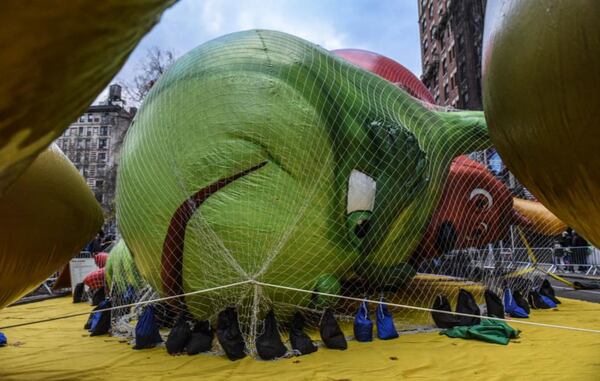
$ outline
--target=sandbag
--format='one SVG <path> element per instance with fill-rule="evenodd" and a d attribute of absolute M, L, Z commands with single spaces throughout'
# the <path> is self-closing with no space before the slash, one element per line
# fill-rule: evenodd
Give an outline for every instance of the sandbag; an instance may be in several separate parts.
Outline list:
<path fill-rule="evenodd" d="M 0 347 L 7 345 L 8 339 L 7 341 L 7 337 L 4 334 L 0 332 Z"/>
<path fill-rule="evenodd" d="M 228 358 L 232 361 L 238 360 L 244 358 L 246 355 L 245 351 L 246 347 L 239 327 L 238 316 L 235 308 L 229 307 L 219 313 L 217 321 L 217 328 L 216 332 L 217 338 Z"/>
<path fill-rule="evenodd" d="M 82 282 L 76 285 L 73 292 L 73 303 L 80 303 L 84 301 L 85 284 Z"/>
<path fill-rule="evenodd" d="M 171 355 L 180 354 L 184 351 L 190 339 L 191 339 L 192 331 L 188 323 L 182 316 L 171 330 L 169 334 L 165 345 L 166 345 L 167 352 Z"/>
<path fill-rule="evenodd" d="M 504 306 L 502 301 L 497 294 L 487 288 L 484 293 L 485 302 L 486 302 L 487 315 L 491 317 L 504 318 Z"/>
<path fill-rule="evenodd" d="M 399 335 L 395 327 L 392 315 L 389 311 L 387 304 L 380 303 L 376 310 L 376 314 L 377 334 L 378 338 L 382 340 L 386 340 L 393 339 L 399 337 Z"/>
<path fill-rule="evenodd" d="M 147 306 L 138 321 L 135 328 L 135 345 L 132 349 L 143 349 L 152 348 L 163 341 L 159 331 L 159 326 L 155 317 L 155 311 L 153 306 Z"/>
<path fill-rule="evenodd" d="M 524 296 L 522 295 L 520 291 L 514 291 L 513 296 L 517 305 L 523 309 L 527 314 L 530 314 L 530 308 L 529 304 Z"/>
<path fill-rule="evenodd" d="M 519 318 L 527 318 L 529 317 L 528 313 L 522 308 L 518 305 L 510 289 L 506 288 L 504 291 L 503 299 L 504 303 L 504 307 L 505 313 L 512 317 Z"/>
<path fill-rule="evenodd" d="M 309 354 L 317 351 L 318 347 L 314 345 L 313 341 L 311 339 L 304 331 L 304 318 L 301 312 L 297 311 L 294 315 L 291 324 L 289 336 L 292 349 L 303 355 Z"/>
<path fill-rule="evenodd" d="M 100 304 L 102 301 L 106 299 L 105 289 L 104 287 L 100 287 L 93 292 L 92 301 L 92 306 L 96 306 Z"/>
<path fill-rule="evenodd" d="M 555 304 L 561 304 L 560 300 L 556 297 L 555 292 L 555 291 L 547 278 L 542 283 L 539 290 L 540 295 L 545 296 L 552 300 Z"/>
<path fill-rule="evenodd" d="M 327 308 L 324 312 L 320 324 L 320 332 L 321 338 L 326 347 L 330 349 L 334 349 L 343 350 L 347 349 L 347 342 L 345 337 L 339 325 L 335 319 L 333 312 L 331 308 Z"/>
<path fill-rule="evenodd" d="M 541 295 L 536 291 L 534 290 L 530 290 L 528 297 L 529 305 L 530 303 L 531 308 L 536 309 L 547 309 L 551 308 L 543 299 Z"/>
<path fill-rule="evenodd" d="M 454 327 L 460 325 L 460 316 L 437 312 L 434 311 L 445 311 L 452 312 L 451 307 L 449 302 L 446 296 L 439 294 L 436 298 L 432 307 L 433 311 L 431 313 L 433 319 L 435 324 L 439 328 L 443 328 L 445 329 Z"/>
<path fill-rule="evenodd" d="M 360 342 L 369 342 L 373 340 L 373 323 L 369 316 L 369 311 L 367 302 L 363 301 L 360 305 L 355 316 L 354 323 L 354 335 L 356 340 Z"/>
<path fill-rule="evenodd" d="M 106 334 L 109 332 L 111 324 L 111 310 L 103 311 L 99 311 L 99 310 L 111 308 L 111 304 L 110 300 L 106 299 L 100 302 L 95 310 L 98 312 L 93 312 L 89 326 L 90 336 L 96 336 Z"/>
<path fill-rule="evenodd" d="M 574 289 L 579 290 L 587 290 L 600 289 L 600 283 L 596 282 L 582 282 L 574 281 L 573 284 L 574 285 Z"/>
<path fill-rule="evenodd" d="M 186 351 L 188 355 L 195 355 L 204 352 L 210 351 L 212 348 L 212 343 L 214 336 L 214 332 L 211 327 L 209 321 L 205 320 L 203 321 L 197 321 L 192 331 L 191 336 L 188 342 L 186 347 Z"/>
<path fill-rule="evenodd" d="M 263 330 L 262 334 L 260 334 L 256 340 L 256 347 L 259 357 L 264 360 L 271 360 L 282 357 L 286 354 L 287 350 L 281 339 L 277 326 L 277 322 L 272 308 L 267 314 L 264 321 Z"/>
<path fill-rule="evenodd" d="M 478 306 L 472 294 L 464 289 L 460 289 L 457 301 L 456 312 L 461 313 L 473 315 L 479 315 L 481 314 Z M 462 316 L 458 316 L 459 322 L 461 326 L 468 326 L 475 325 L 480 323 L 480 318 L 474 317 Z"/>

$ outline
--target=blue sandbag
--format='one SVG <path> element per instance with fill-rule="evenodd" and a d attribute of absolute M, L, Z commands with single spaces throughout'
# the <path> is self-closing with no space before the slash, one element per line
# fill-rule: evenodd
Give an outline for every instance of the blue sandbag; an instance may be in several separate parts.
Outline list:
<path fill-rule="evenodd" d="M 503 300 L 505 312 L 512 317 L 519 318 L 528 318 L 529 316 L 527 312 L 521 307 L 517 303 L 510 289 L 507 287 L 504 291 L 504 302 Z"/>
<path fill-rule="evenodd" d="M 135 345 L 132 349 L 141 349 L 152 348 L 163 342 L 159 332 L 159 326 L 156 320 L 153 306 L 147 306 L 136 325 L 135 332 Z"/>
<path fill-rule="evenodd" d="M 550 298 L 544 295 L 539 294 L 544 303 L 548 305 L 551 308 L 556 308 L 557 306 L 557 304 Z"/>
<path fill-rule="evenodd" d="M 399 335 L 394 325 L 393 317 L 389 311 L 386 304 L 382 303 L 378 305 L 376 312 L 377 334 L 378 338 L 384 340 L 393 339 L 399 337 Z"/>
<path fill-rule="evenodd" d="M 0 347 L 5 346 L 7 343 L 7 338 L 4 334 L 0 332 Z"/>
<path fill-rule="evenodd" d="M 369 342 L 373 340 L 373 323 L 369 316 L 369 311 L 367 302 L 363 301 L 360 305 L 356 314 L 354 322 L 354 335 L 357 341 L 362 342 Z"/>

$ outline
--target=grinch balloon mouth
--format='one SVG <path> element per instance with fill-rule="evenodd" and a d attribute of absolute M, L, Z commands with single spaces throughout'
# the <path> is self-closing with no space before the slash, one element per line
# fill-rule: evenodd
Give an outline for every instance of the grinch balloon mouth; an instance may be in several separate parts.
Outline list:
<path fill-rule="evenodd" d="M 265 160 L 257 165 L 220 180 L 208 186 L 201 189 L 183 202 L 177 209 L 173 215 L 170 222 L 163 246 L 161 275 L 162 283 L 162 289 L 165 296 L 174 296 L 183 294 L 182 275 L 184 242 L 187 225 L 190 219 L 197 209 L 211 196 L 224 187 L 240 178 L 249 174 L 261 168 L 268 163 Z"/>

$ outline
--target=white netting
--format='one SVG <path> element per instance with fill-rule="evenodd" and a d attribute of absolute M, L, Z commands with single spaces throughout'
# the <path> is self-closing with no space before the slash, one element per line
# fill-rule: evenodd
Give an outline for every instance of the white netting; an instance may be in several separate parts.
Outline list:
<path fill-rule="evenodd" d="M 262 318 L 273 308 L 283 333 L 295 311 L 302 311 L 311 327 L 316 328 L 324 307 L 333 307 L 339 320 L 351 322 L 359 302 L 351 298 L 365 298 L 418 307 L 430 307 L 438 294 L 446 294 L 453 303 L 460 287 L 470 290 L 481 304 L 485 286 L 499 292 L 506 286 L 526 290 L 539 281 L 539 270 L 525 270 L 531 263 L 518 229 L 523 229 L 533 245 L 553 234 L 540 228 L 545 222 L 528 220 L 514 211 L 512 197 L 506 185 L 481 165 L 463 155 L 491 148 L 482 113 L 448 110 L 426 105 L 387 81 L 343 61 L 323 49 L 289 35 L 266 31 L 251 31 L 226 36 L 203 45 L 180 59 L 155 85 L 132 125 L 123 148 L 117 187 L 118 226 L 136 263 L 118 265 L 112 276 L 114 306 L 155 297 L 178 297 L 160 303 L 173 317 L 187 310 L 197 320 L 208 320 L 214 324 L 220 311 L 235 306 L 248 351 L 254 354 L 254 343 L 262 328 Z M 397 328 L 407 330 L 432 326 L 429 312 L 392 307 Z M 136 312 L 129 309 L 115 316 L 114 326 L 127 336 Z M 208 292 L 200 291 L 232 284 L 237 285 Z"/>

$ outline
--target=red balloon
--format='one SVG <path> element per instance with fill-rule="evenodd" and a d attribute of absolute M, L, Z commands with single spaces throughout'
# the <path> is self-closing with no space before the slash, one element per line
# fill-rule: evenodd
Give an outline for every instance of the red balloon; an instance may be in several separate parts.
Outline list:
<path fill-rule="evenodd" d="M 444 248 L 438 246 L 445 244 L 449 246 L 444 249 L 455 249 L 471 247 L 480 247 L 490 242 L 494 242 L 506 236 L 510 225 L 518 221 L 518 217 L 514 211 L 512 196 L 507 186 L 490 173 L 485 166 L 465 156 L 459 156 L 452 162 L 442 197 L 418 248 L 415 253 L 417 261 L 441 255 Z M 450 245 L 448 241 L 454 241 Z"/>
<path fill-rule="evenodd" d="M 416 98 L 429 103 L 435 104 L 434 98 L 422 82 L 408 69 L 399 63 L 385 56 L 369 51 L 357 49 L 338 49 L 331 52 L 351 63 L 377 75 L 400 87 Z"/>
<path fill-rule="evenodd" d="M 104 268 L 108 259 L 109 254 L 105 252 L 99 252 L 94 256 L 94 260 L 96 264 L 99 268 Z"/>
<path fill-rule="evenodd" d="M 91 289 L 98 289 L 104 286 L 105 284 L 105 271 L 104 267 L 99 269 L 91 272 L 85 277 L 83 281 L 85 285 L 86 285 Z"/>

